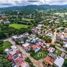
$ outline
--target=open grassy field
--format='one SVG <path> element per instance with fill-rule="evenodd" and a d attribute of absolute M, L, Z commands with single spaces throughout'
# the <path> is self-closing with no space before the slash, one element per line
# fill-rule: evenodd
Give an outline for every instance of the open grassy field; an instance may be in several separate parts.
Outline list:
<path fill-rule="evenodd" d="M 26 28 L 30 27 L 28 25 L 18 24 L 17 24 L 13 23 L 15 24 L 10 24 L 9 27 L 12 27 L 16 29 Z"/>

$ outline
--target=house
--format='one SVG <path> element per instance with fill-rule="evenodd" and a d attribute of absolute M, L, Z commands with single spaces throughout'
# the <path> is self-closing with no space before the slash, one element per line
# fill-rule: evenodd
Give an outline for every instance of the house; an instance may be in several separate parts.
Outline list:
<path fill-rule="evenodd" d="M 64 37 L 64 34 L 63 34 L 60 32 L 56 34 L 56 40 L 58 41 L 62 39 L 63 41 Z"/>
<path fill-rule="evenodd" d="M 22 64 L 25 63 L 22 55 L 20 54 L 15 54 L 14 56 L 14 60 L 13 60 L 15 64 L 19 66 L 20 67 L 21 67 Z"/>
<path fill-rule="evenodd" d="M 2 18 L 1 20 L 0 18 L 0 25 L 3 21 Z"/>
<path fill-rule="evenodd" d="M 52 56 L 48 56 L 44 59 L 44 63 L 51 65 L 53 65 L 54 61 L 54 58 L 50 57 Z"/>
<path fill-rule="evenodd" d="M 40 46 L 43 47 L 45 43 L 43 41 L 39 41 L 35 44 Z"/>
<path fill-rule="evenodd" d="M 13 40 L 19 43 L 20 44 L 21 44 L 25 43 L 28 38 L 27 35 L 26 35 L 22 34 L 24 35 L 21 35 L 17 36 L 19 35 L 12 36 L 12 40 Z"/>
<path fill-rule="evenodd" d="M 20 52 L 17 48 L 16 46 L 11 46 L 11 48 L 9 49 L 5 49 L 5 51 L 7 55 L 7 59 L 10 61 L 14 60 L 13 59 L 13 57 L 15 54 L 19 54 Z"/>
<path fill-rule="evenodd" d="M 65 27 L 64 32 L 67 33 L 67 28 L 66 29 Z"/>
<path fill-rule="evenodd" d="M 55 51 L 55 48 L 51 47 L 50 46 L 47 50 L 52 53 Z"/>
<path fill-rule="evenodd" d="M 14 67 L 29 67 L 29 66 L 25 61 L 26 55 L 22 54 L 17 48 L 16 46 L 11 46 L 11 48 L 9 49 L 5 49 L 5 51 L 7 54 L 7 58 L 10 62 L 11 60 L 13 64 L 11 65 Z"/>
<path fill-rule="evenodd" d="M 54 60 L 54 65 L 57 67 L 62 67 L 64 62 L 64 59 L 61 57 L 57 57 L 55 61 Z"/>
<path fill-rule="evenodd" d="M 31 43 L 24 43 L 23 45 L 22 43 L 22 47 L 27 51 L 30 51 L 30 47 L 31 49 L 30 44 Z"/>
<path fill-rule="evenodd" d="M 33 45 L 31 46 L 32 50 L 34 50 L 35 53 L 39 51 L 41 48 L 41 47 L 37 45 Z"/>
<path fill-rule="evenodd" d="M 32 38 L 30 41 L 31 44 L 34 44 L 38 42 L 38 39 L 36 38 Z"/>
<path fill-rule="evenodd" d="M 13 36 L 12 35 L 12 40 L 16 41 L 18 37 L 17 35 Z"/>
<path fill-rule="evenodd" d="M 64 33 L 64 37 L 63 41 L 66 42 L 67 42 L 67 33 Z"/>
<path fill-rule="evenodd" d="M 6 20 L 7 21 L 3 21 L 4 24 L 10 24 L 10 21 Z"/>

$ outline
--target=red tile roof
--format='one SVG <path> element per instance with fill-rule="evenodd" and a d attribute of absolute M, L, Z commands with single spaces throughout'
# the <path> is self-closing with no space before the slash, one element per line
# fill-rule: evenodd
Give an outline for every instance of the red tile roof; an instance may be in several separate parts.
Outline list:
<path fill-rule="evenodd" d="M 44 59 L 44 62 L 49 63 L 47 64 L 53 65 L 54 59 L 52 57 L 48 56 Z"/>
<path fill-rule="evenodd" d="M 36 48 L 41 48 L 41 47 L 37 45 L 33 45 L 31 46 L 34 51 Z"/>

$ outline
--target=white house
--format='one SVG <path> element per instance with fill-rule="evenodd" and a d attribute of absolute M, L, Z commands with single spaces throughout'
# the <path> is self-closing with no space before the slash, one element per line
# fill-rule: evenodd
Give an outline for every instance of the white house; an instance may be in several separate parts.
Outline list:
<path fill-rule="evenodd" d="M 58 67 L 62 67 L 64 62 L 64 59 L 61 57 L 57 57 L 55 61 L 54 60 L 54 64 Z"/>

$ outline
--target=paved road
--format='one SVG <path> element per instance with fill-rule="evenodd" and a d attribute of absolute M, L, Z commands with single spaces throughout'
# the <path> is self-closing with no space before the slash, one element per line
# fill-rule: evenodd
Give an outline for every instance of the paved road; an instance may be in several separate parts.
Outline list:
<path fill-rule="evenodd" d="M 55 30 L 52 40 L 52 44 L 54 44 L 56 40 L 56 38 L 57 30 Z"/>

